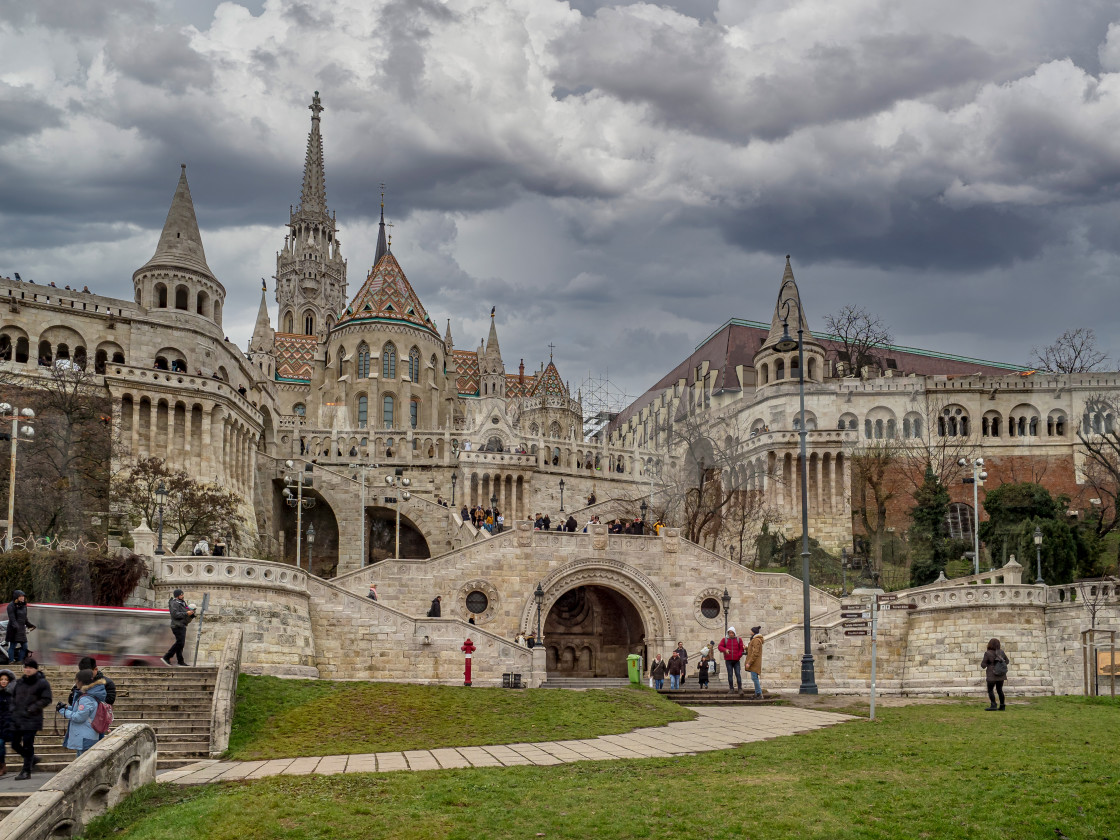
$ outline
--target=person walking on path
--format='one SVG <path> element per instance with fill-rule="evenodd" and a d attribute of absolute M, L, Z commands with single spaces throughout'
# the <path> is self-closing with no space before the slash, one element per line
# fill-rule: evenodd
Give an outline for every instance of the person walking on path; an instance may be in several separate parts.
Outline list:
<path fill-rule="evenodd" d="M 40 762 L 34 752 L 34 737 L 43 727 L 43 711 L 52 701 L 51 689 L 48 681 L 39 669 L 37 661 L 28 657 L 23 664 L 23 677 L 16 682 L 12 694 L 12 727 L 13 731 L 12 744 L 13 748 L 23 759 L 22 771 L 17 775 L 16 781 L 30 778 L 33 767 Z"/>
<path fill-rule="evenodd" d="M 432 600 L 430 608 L 427 614 L 427 617 L 441 617 L 441 596 L 437 596 Z"/>
<path fill-rule="evenodd" d="M 677 690 L 680 688 L 681 676 L 683 672 L 683 662 L 678 652 L 674 650 L 669 659 L 667 667 L 670 678 L 670 690 Z"/>
<path fill-rule="evenodd" d="M 704 649 L 698 665 L 698 684 L 700 689 L 708 689 L 709 685 L 709 668 L 710 658 L 706 649 Z"/>
<path fill-rule="evenodd" d="M 1002 650 L 1000 641 L 996 638 L 992 638 L 989 642 L 981 663 L 981 668 L 985 669 L 986 673 L 987 691 L 990 703 L 986 711 L 1005 711 L 1005 704 L 1004 686 L 1009 664 L 1009 659 L 1006 653 Z M 999 703 L 997 708 L 996 697 L 998 692 Z"/>
<path fill-rule="evenodd" d="M 186 642 L 186 634 L 187 626 L 195 616 L 195 612 L 189 609 L 183 597 L 183 589 L 174 589 L 172 598 L 168 602 L 171 623 L 170 625 L 176 642 L 160 660 L 170 667 L 172 657 L 176 657 L 176 664 L 180 666 L 187 666 L 183 654 Z"/>
<path fill-rule="evenodd" d="M 663 659 L 660 652 L 650 666 L 650 676 L 653 681 L 653 687 L 657 690 L 662 690 L 664 686 L 664 679 L 668 669 L 668 665 Z"/>
<path fill-rule="evenodd" d="M 726 673 L 729 686 L 729 694 L 736 691 L 736 680 L 738 684 L 738 692 L 742 694 L 742 679 L 740 665 L 740 661 L 745 652 L 743 642 L 737 635 L 734 627 L 728 627 L 727 636 L 718 644 L 718 650 L 723 653 Z"/>
<path fill-rule="evenodd" d="M 761 663 L 764 638 L 760 634 L 761 626 L 751 627 L 751 636 L 746 651 L 745 668 L 750 674 L 754 687 L 754 699 L 762 699 L 763 695 L 760 683 Z"/>
<path fill-rule="evenodd" d="M 7 607 L 7 616 L 8 622 L 5 639 L 9 646 L 8 654 L 10 662 L 14 664 L 23 661 L 27 654 L 27 631 L 36 629 L 35 625 L 30 623 L 27 618 L 27 600 L 24 592 L 20 590 L 15 590 L 11 601 Z"/>
<path fill-rule="evenodd" d="M 681 658 L 682 664 L 681 679 L 680 681 L 682 685 L 686 681 L 687 671 L 688 655 L 687 651 L 684 647 L 682 642 L 678 641 L 675 653 Z"/>
<path fill-rule="evenodd" d="M 106 701 L 106 690 L 104 680 L 95 679 L 94 671 L 82 668 L 77 674 L 75 684 L 77 695 L 68 705 L 59 703 L 57 712 L 70 721 L 64 741 L 64 748 L 75 750 L 77 757 L 96 744 L 102 735 L 93 728 L 93 719 L 99 704 Z"/>
<path fill-rule="evenodd" d="M 13 738 L 12 725 L 12 709 L 13 697 L 10 689 L 16 678 L 14 672 L 3 668 L 0 672 L 0 776 L 4 776 L 7 772 L 6 763 L 6 744 Z"/>
<path fill-rule="evenodd" d="M 378 601 L 377 588 L 376 584 L 370 584 L 369 590 L 367 598 L 373 601 Z"/>

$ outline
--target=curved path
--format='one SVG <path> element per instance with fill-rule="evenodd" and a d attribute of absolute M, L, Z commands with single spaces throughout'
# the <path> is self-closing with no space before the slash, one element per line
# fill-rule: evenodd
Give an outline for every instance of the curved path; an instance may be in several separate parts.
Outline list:
<path fill-rule="evenodd" d="M 754 707 L 695 707 L 696 720 L 638 729 L 628 733 L 587 739 L 348 755 L 319 756 L 247 762 L 208 760 L 159 774 L 157 781 L 187 785 L 261 778 L 269 776 L 409 771 L 523 765 L 553 765 L 573 762 L 685 755 L 731 748 L 744 743 L 797 734 L 861 718 L 807 709 L 774 706 Z"/>

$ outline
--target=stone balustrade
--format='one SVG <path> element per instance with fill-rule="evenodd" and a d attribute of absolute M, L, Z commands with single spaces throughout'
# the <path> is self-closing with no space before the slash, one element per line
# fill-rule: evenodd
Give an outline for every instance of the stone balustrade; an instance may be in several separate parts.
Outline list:
<path fill-rule="evenodd" d="M 899 592 L 899 602 L 908 602 L 916 604 L 918 610 L 954 607 L 1019 605 L 1043 605 L 1046 600 L 1046 588 L 1038 585 L 1001 583 L 963 587 L 954 583 L 950 583 L 935 587 L 927 587 L 917 592 Z"/>
<path fill-rule="evenodd" d="M 216 682 L 212 701 L 211 718 L 211 729 L 209 751 L 211 757 L 220 757 L 228 748 L 236 697 L 237 686 L 241 665 L 243 634 L 241 628 L 235 628 L 228 633 L 221 655 L 218 660 Z"/>
<path fill-rule="evenodd" d="M 131 723 L 122 725 L 49 780 L 36 792 L 32 794 L 0 823 L 0 840 L 34 840 L 78 836 L 87 823 L 121 801 L 128 793 L 154 780 L 157 763 L 156 735 L 148 724 Z"/>
<path fill-rule="evenodd" d="M 307 573 L 288 564 L 257 560 L 249 558 L 198 556 L 164 556 L 152 558 L 156 565 L 156 583 L 165 587 L 188 589 L 204 588 L 209 585 L 273 588 L 307 595 Z"/>

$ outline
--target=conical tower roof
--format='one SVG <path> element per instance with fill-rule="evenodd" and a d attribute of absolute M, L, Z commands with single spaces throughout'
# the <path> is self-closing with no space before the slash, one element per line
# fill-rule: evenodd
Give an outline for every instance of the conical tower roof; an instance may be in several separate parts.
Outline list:
<path fill-rule="evenodd" d="M 250 351 L 267 352 L 273 347 L 274 335 L 270 323 L 266 297 L 267 287 L 262 284 L 262 292 L 260 304 L 250 345 Z"/>
<path fill-rule="evenodd" d="M 551 358 L 549 362 L 542 372 L 538 375 L 529 395 L 567 396 L 568 390 Z"/>
<path fill-rule="evenodd" d="M 312 102 L 309 108 L 312 112 L 312 123 L 307 143 L 300 209 L 306 213 L 327 213 L 322 139 L 320 131 L 320 113 L 324 110 L 319 95 L 319 91 L 315 91 Z"/>
<path fill-rule="evenodd" d="M 796 339 L 798 328 L 804 329 L 804 341 L 809 342 L 813 337 L 806 320 L 797 285 L 792 270 L 789 256 L 787 255 L 785 268 L 777 300 L 770 330 L 762 347 L 772 346 L 781 339 L 785 330 L 784 324 L 788 321 L 789 335 Z"/>
<path fill-rule="evenodd" d="M 384 215 L 384 192 L 382 192 L 380 214 L 379 231 L 375 255 L 374 264 L 375 266 L 388 251 L 386 236 L 386 225 Z"/>
<path fill-rule="evenodd" d="M 487 356 L 496 357 L 499 361 L 501 357 L 495 320 L 496 307 L 492 307 L 491 322 L 488 336 L 485 346 L 485 352 Z"/>
<path fill-rule="evenodd" d="M 185 172 L 186 165 L 182 163 L 180 177 L 154 255 L 137 273 L 155 266 L 187 269 L 215 279 L 207 264 L 192 199 Z"/>
<path fill-rule="evenodd" d="M 439 335 L 430 318 L 393 254 L 389 251 L 374 266 L 360 290 L 337 322 L 340 326 L 348 322 L 367 320 L 390 320 L 407 322 L 430 331 L 438 339 Z"/>

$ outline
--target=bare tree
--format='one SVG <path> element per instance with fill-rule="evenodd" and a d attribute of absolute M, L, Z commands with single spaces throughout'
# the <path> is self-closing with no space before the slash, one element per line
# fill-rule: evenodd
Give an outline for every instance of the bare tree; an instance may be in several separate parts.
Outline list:
<path fill-rule="evenodd" d="M 1103 368 L 1109 359 L 1108 354 L 1098 348 L 1094 330 L 1085 327 L 1065 331 L 1055 342 L 1050 345 L 1032 348 L 1035 358 L 1032 364 L 1041 370 L 1054 373 L 1078 373 L 1095 371 Z"/>
<path fill-rule="evenodd" d="M 1120 411 L 1120 407 L 1110 398 L 1103 395 L 1095 395 L 1087 401 L 1083 421 L 1079 424 L 1077 435 L 1085 454 L 1083 469 L 1087 484 L 1096 494 L 1097 504 L 1096 534 L 1102 537 L 1116 529 L 1120 521 Z"/>
<path fill-rule="evenodd" d="M 853 516 L 858 517 L 871 546 L 871 559 L 873 571 L 882 572 L 883 546 L 890 503 L 898 493 L 898 484 L 892 473 L 905 452 L 897 440 L 872 440 L 857 448 L 851 455 L 852 494 L 851 505 Z"/>
<path fill-rule="evenodd" d="M 825 317 L 825 324 L 828 331 L 836 336 L 841 346 L 840 358 L 857 377 L 864 366 L 873 365 L 881 369 L 882 365 L 877 350 L 888 348 L 893 339 L 890 329 L 878 316 L 861 307 L 849 303 L 838 311 Z"/>

